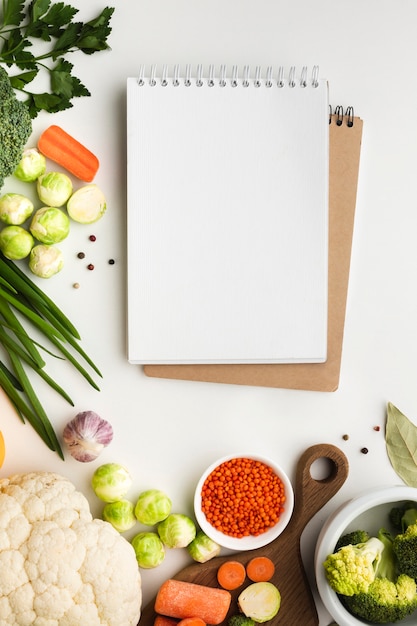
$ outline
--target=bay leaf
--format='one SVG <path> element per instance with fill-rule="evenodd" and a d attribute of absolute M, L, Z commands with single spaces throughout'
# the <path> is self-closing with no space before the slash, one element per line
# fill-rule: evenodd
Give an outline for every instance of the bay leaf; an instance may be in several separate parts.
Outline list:
<path fill-rule="evenodd" d="M 417 487 L 417 426 L 389 401 L 387 408 L 386 435 L 385 434 L 387 453 L 393 468 L 406 485 L 413 487 Z"/>

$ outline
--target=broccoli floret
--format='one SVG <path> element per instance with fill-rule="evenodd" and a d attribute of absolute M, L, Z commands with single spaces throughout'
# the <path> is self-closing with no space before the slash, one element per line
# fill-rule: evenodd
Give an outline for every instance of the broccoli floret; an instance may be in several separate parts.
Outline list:
<path fill-rule="evenodd" d="M 384 543 L 378 537 L 371 537 L 364 543 L 346 545 L 327 557 L 323 564 L 327 580 L 332 588 L 336 593 L 348 596 L 367 591 L 370 584 L 374 581 L 376 569 L 382 555 L 384 548 Z"/>
<path fill-rule="evenodd" d="M 417 523 L 408 526 L 404 532 L 395 536 L 393 542 L 393 549 L 398 561 L 398 568 L 400 572 L 408 575 L 417 581 Z"/>
<path fill-rule="evenodd" d="M 355 530 L 350 532 L 349 532 L 340 537 L 336 544 L 335 548 L 335 552 L 344 546 L 349 545 L 354 545 L 367 542 L 370 537 L 369 533 L 364 530 Z"/>
<path fill-rule="evenodd" d="M 26 104 L 18 100 L 11 86 L 7 72 L 0 66 L 0 189 L 2 188 L 5 178 L 14 172 L 21 159 L 23 151 L 32 131 L 32 122 L 29 110 Z"/>
<path fill-rule="evenodd" d="M 390 512 L 390 520 L 398 532 L 393 541 L 393 548 L 398 564 L 398 571 L 408 575 L 417 580 L 417 503 L 408 501 L 401 506 L 392 508 Z"/>
<path fill-rule="evenodd" d="M 374 579 L 366 588 L 351 594 L 339 594 L 339 598 L 349 612 L 358 617 L 372 623 L 378 624 L 393 623 L 403 619 L 412 613 L 417 607 L 417 589 L 415 580 L 406 574 L 399 574 L 393 548 L 393 538 L 387 530 L 381 528 L 376 537 L 383 547 L 379 557 L 374 563 Z"/>
<path fill-rule="evenodd" d="M 390 521 L 394 528 L 398 532 L 404 532 L 407 527 L 408 526 L 417 522 L 417 503 L 410 501 L 406 501 L 403 505 L 394 507 L 390 510 L 389 517 Z"/>
<path fill-rule="evenodd" d="M 403 619 L 414 612 L 417 607 L 417 592 L 415 580 L 405 574 L 401 574 L 394 582 L 386 578 L 376 578 L 370 585 L 367 592 L 358 593 L 352 596 L 339 596 L 344 606 L 349 612 L 358 617 L 372 623 L 379 624 L 394 623 Z"/>
<path fill-rule="evenodd" d="M 255 622 L 253 619 L 246 616 L 242 613 L 243 614 L 237 614 L 230 617 L 228 621 L 228 626 L 255 626 Z"/>

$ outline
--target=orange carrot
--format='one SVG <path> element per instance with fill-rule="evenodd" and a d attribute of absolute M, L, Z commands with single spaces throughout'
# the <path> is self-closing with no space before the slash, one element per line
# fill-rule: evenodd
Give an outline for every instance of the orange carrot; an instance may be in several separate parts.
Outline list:
<path fill-rule="evenodd" d="M 225 590 L 173 579 L 168 579 L 161 585 L 156 596 L 154 609 L 156 613 L 176 618 L 183 619 L 189 617 L 199 617 L 207 624 L 215 626 L 223 622 L 230 607 L 231 599 L 231 593 Z"/>
<path fill-rule="evenodd" d="M 95 155 L 91 152 L 82 144 L 57 125 L 51 125 L 42 133 L 38 141 L 38 150 L 45 156 L 60 165 L 76 177 L 86 182 L 90 182 L 94 179 L 99 167 L 99 161 Z"/>
<path fill-rule="evenodd" d="M 206 626 L 206 622 L 200 618 L 198 617 L 187 617 L 189 618 L 184 618 L 178 622 L 178 626 Z"/>
<path fill-rule="evenodd" d="M 220 532 L 229 536 L 239 538 L 251 535 L 256 536 L 267 531 L 277 523 L 285 507 L 285 489 L 281 480 L 268 465 L 257 460 L 237 457 L 222 463 L 212 471 L 203 484 L 201 492 L 201 505 L 208 522 Z"/>
<path fill-rule="evenodd" d="M 244 565 L 238 561 L 228 560 L 219 567 L 217 573 L 217 579 L 221 587 L 227 590 L 232 590 L 236 589 L 242 585 L 246 577 L 246 571 Z"/>
<path fill-rule="evenodd" d="M 165 616 L 159 615 L 158 614 L 155 618 L 154 622 L 154 626 L 177 626 L 178 622 L 179 621 Z"/>
<path fill-rule="evenodd" d="M 270 580 L 273 576 L 275 571 L 275 566 L 272 560 L 265 556 L 259 556 L 251 559 L 248 563 L 246 567 L 246 573 L 249 579 L 253 582 L 266 582 Z"/>

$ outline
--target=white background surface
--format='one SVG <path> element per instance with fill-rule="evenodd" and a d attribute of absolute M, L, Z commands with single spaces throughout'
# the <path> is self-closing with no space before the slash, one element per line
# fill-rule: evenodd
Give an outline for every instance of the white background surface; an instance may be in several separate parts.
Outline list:
<path fill-rule="evenodd" d="M 339 445 L 348 456 L 351 475 L 337 496 L 311 521 L 303 537 L 303 554 L 310 577 L 315 540 L 325 518 L 343 501 L 369 487 L 400 482 L 389 463 L 385 450 L 383 430 L 376 432 L 372 427 L 384 424 L 386 403 L 390 401 L 417 423 L 416 362 L 417 274 L 417 78 L 416 3 L 412 0 L 329 1 L 224 0 L 118 0 L 112 23 L 111 52 L 73 57 L 75 72 L 91 91 L 92 97 L 77 100 L 73 109 L 54 116 L 41 115 L 35 122 L 33 140 L 49 123 L 58 123 L 85 142 L 101 158 L 101 168 L 96 180 L 108 196 L 108 214 L 96 226 L 75 228 L 63 247 L 67 261 L 61 275 L 40 284 L 70 316 L 81 332 L 84 347 L 102 368 L 101 392 L 97 392 L 63 364 L 54 365 L 53 373 L 74 398 L 75 409 L 38 383 L 39 394 L 58 432 L 76 412 L 92 408 L 113 423 L 115 440 L 97 461 L 85 466 L 69 458 L 63 463 L 16 416 L 4 400 L 0 407 L 0 426 L 6 439 L 7 457 L 0 475 L 39 469 L 57 470 L 72 479 L 87 495 L 97 516 L 101 509 L 88 484 L 95 467 L 106 461 L 123 462 L 134 478 L 133 494 L 153 485 L 169 492 L 177 511 L 191 512 L 193 490 L 203 469 L 216 458 L 236 451 L 270 455 L 293 476 L 297 459 L 307 446 L 324 441 Z M 251 65 L 320 66 L 320 74 L 329 80 L 331 104 L 349 106 L 365 121 L 340 386 L 334 394 L 151 379 L 145 377 L 140 366 L 129 365 L 126 358 L 125 227 L 125 78 L 136 74 L 141 63 Z M 161 581 L 185 563 L 185 554 L 170 552 L 161 568 L 143 573 L 144 598 L 147 602 Z M 106 4 L 98 0 L 76 1 L 83 22 L 91 18 Z M 331 620 L 318 601 L 321 626 L 326 626 Z M 87 254 L 84 262 L 75 257 L 80 249 Z M 87 261 L 95 264 L 94 272 L 86 270 Z M 367 456 L 360 453 L 363 446 L 370 448 Z M 94 244 L 87 239 L 90 234 L 97 235 Z M 10 180 L 6 190 L 17 189 Z M 108 266 L 109 257 L 117 262 Z"/>

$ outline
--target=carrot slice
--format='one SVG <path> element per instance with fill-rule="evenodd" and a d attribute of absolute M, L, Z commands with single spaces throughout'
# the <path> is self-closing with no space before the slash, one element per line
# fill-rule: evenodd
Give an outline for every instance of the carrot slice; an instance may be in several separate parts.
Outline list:
<path fill-rule="evenodd" d="M 154 622 L 154 626 L 177 626 L 178 622 L 179 621 L 165 616 L 159 615 L 158 614 L 155 618 Z"/>
<path fill-rule="evenodd" d="M 244 565 L 237 561 L 230 560 L 223 563 L 219 568 L 217 572 L 217 579 L 221 587 L 227 590 L 233 590 L 242 585 L 246 577 L 246 571 Z"/>
<path fill-rule="evenodd" d="M 189 618 L 184 618 L 178 622 L 178 626 L 206 626 L 206 623 L 201 618 L 197 617 L 187 617 Z"/>
<path fill-rule="evenodd" d="M 226 590 L 188 582 L 172 579 L 168 579 L 163 583 L 159 589 L 155 600 L 154 609 L 156 613 L 176 618 L 183 619 L 187 617 L 199 617 L 207 624 L 215 626 L 224 621 L 230 607 L 231 599 L 231 594 Z"/>
<path fill-rule="evenodd" d="M 273 576 L 275 571 L 275 566 L 272 560 L 265 556 L 258 556 L 260 557 L 255 557 L 249 561 L 246 567 L 246 573 L 249 579 L 254 582 L 266 582 L 270 580 Z"/>
<path fill-rule="evenodd" d="M 82 144 L 60 127 L 56 125 L 51 125 L 40 136 L 38 142 L 38 150 L 45 156 L 60 165 L 76 177 L 86 182 L 90 182 L 94 179 L 99 167 L 99 161 L 95 155 Z"/>

